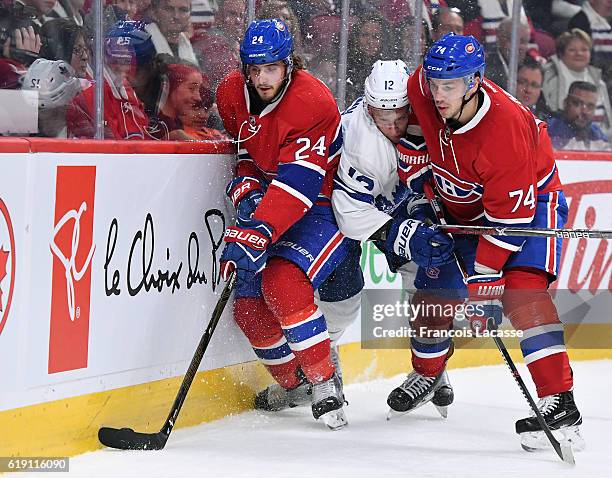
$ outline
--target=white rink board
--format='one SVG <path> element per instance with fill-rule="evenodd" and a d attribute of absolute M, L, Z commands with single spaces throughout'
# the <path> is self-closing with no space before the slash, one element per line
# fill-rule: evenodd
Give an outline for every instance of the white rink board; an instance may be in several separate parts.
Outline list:
<path fill-rule="evenodd" d="M 27 154 L 3 155 L 4 174 L 0 195 L 10 209 L 16 240 L 17 272 L 11 310 L 0 338 L 0 374 L 3 378 L 0 402 L 1 410 L 181 375 L 209 319 L 221 289 L 212 290 L 212 243 L 220 241 L 223 229 L 219 213 L 229 222 L 232 217 L 226 202 L 224 188 L 230 177 L 232 159 L 230 155 L 135 155 L 39 153 L 27 158 Z M 59 247 L 66 265 L 54 278 L 53 262 L 58 256 L 58 249 L 52 250 L 56 214 L 68 219 L 58 231 L 70 238 L 74 237 L 77 210 L 62 210 L 56 184 L 59 171 L 67 168 L 88 167 L 95 172 L 93 194 L 93 229 L 88 232 L 84 219 L 92 210 L 90 203 L 80 217 L 76 247 Z M 69 350 L 72 340 L 86 343 L 85 364 L 72 366 L 73 358 L 65 359 L 61 370 L 51 370 L 50 341 L 52 300 L 67 301 L 70 286 L 75 290 L 73 325 L 82 319 L 80 304 L 84 294 L 90 298 L 89 326 L 85 337 L 63 337 L 59 344 Z M 215 336 L 224 338 L 212 342 L 202 369 L 210 369 L 254 359 L 250 348 L 226 311 Z M 164 285 L 160 292 L 153 287 L 136 291 L 143 277 L 143 249 L 148 281 L 159 277 L 159 271 L 179 274 L 176 280 Z M 70 190 L 88 190 L 77 175 L 73 184 L 65 181 L 59 186 Z M 206 283 L 195 283 L 188 289 L 190 263 L 192 272 L 206 276 Z M 89 290 L 82 291 L 83 271 L 92 274 Z M 128 263 L 133 292 L 128 290 Z M 220 211 L 209 216 L 207 228 L 205 214 L 213 210 Z M 196 242 L 199 247 L 199 261 L 196 268 Z M 119 274 L 119 282 L 113 287 L 115 271 Z M 1 284 L 3 292 L 8 286 L 6 278 Z M 87 253 L 93 249 L 91 259 L 87 262 Z M 147 213 L 152 219 L 145 228 Z M 189 244 L 191 248 L 191 263 L 188 259 Z M 68 352 L 54 350 L 57 356 Z"/>

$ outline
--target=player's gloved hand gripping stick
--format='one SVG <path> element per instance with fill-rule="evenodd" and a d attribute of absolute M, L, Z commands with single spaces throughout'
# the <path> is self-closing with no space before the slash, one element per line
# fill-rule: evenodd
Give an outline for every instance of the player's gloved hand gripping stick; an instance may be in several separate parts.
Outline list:
<path fill-rule="evenodd" d="M 493 333 L 492 337 L 511 373 L 528 403 L 537 420 L 559 457 L 565 462 L 573 465 L 575 462 L 572 450 L 570 446 L 566 444 L 562 444 L 555 438 L 539 410 L 507 350 L 501 338 Z M 469 276 L 464 261 L 457 251 L 454 251 L 454 258 L 468 288 L 468 294 L 470 294 L 470 287 L 474 291 L 479 286 L 478 276 Z M 429 183 L 424 183 L 424 189 L 425 193 L 439 221 L 443 225 L 447 225 L 441 205 L 436 197 L 432 187 Z M 487 324 L 487 330 L 497 330 L 497 319 L 488 319 Z M 503 294 L 503 288 L 501 288 L 502 293 L 497 297 L 492 298 L 491 295 L 486 299 L 492 303 L 488 305 L 497 306 L 491 302 L 499 300 Z M 493 279 L 490 277 L 485 280 L 490 282 Z"/>

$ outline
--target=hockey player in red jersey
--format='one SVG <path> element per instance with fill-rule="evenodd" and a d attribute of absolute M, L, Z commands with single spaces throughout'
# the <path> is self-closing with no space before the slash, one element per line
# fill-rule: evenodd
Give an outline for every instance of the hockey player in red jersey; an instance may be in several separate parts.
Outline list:
<path fill-rule="evenodd" d="M 443 203 L 450 223 L 503 226 L 562 227 L 567 217 L 567 209 L 545 124 L 537 119 L 515 99 L 484 77 L 484 50 L 473 37 L 448 34 L 433 45 L 408 83 L 408 96 L 423 132 L 428 147 L 435 188 Z M 464 281 L 455 264 L 419 269 L 415 283 L 422 300 L 460 303 L 466 294 L 476 310 L 486 311 L 499 325 L 504 312 L 515 328 L 522 331 L 521 349 L 540 398 L 538 406 L 548 425 L 576 448 L 583 446 L 578 427 L 583 421 L 574 401 L 572 373 L 564 343 L 563 328 L 547 288 L 556 277 L 561 247 L 560 239 L 484 236 L 477 239 L 455 236 L 456 247 L 466 263 L 470 277 Z M 411 401 L 421 387 L 429 388 L 440 374 L 452 352 L 451 338 L 434 341 L 424 333 L 412 339 L 414 373 L 423 378 L 392 391 L 388 401 Z M 535 417 L 518 420 L 515 427 L 524 449 L 537 449 L 547 441 Z M 441 317 L 417 317 L 416 322 L 431 329 L 449 329 L 452 319 Z M 476 314 L 469 317 L 474 330 L 483 327 L 483 317 Z M 434 292 L 446 289 L 444 299 Z M 456 297 L 449 296 L 450 288 L 456 293 Z"/>
<path fill-rule="evenodd" d="M 358 243 L 345 237 L 340 233 L 333 217 L 330 201 L 333 177 L 337 166 L 339 147 L 335 139 L 339 132 L 340 116 L 333 97 L 327 87 L 302 69 L 300 59 L 293 54 L 293 40 L 285 24 L 279 19 L 255 20 L 247 30 L 240 50 L 243 69 L 231 73 L 222 80 L 217 92 L 218 109 L 226 129 L 239 145 L 236 176 L 226 189 L 237 211 L 236 225 L 227 229 L 225 236 L 226 245 L 221 258 L 222 273 L 226 278 L 234 268 L 238 274 L 234 318 L 249 340 L 256 354 L 277 382 L 290 392 L 310 384 L 312 388 L 312 411 L 316 419 L 321 418 L 331 429 L 346 425 L 341 384 L 330 356 L 330 339 L 325 318 L 314 300 L 314 291 L 318 290 L 323 300 L 339 301 L 355 295 L 362 287 L 363 279 L 360 273 Z"/>

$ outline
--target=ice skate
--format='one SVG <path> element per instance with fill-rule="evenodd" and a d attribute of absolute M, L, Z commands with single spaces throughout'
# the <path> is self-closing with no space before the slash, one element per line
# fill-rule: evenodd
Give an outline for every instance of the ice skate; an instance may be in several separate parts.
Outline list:
<path fill-rule="evenodd" d="M 314 418 L 317 420 L 321 419 L 330 429 L 335 430 L 342 428 L 348 424 L 343 408 L 344 398 L 341 381 L 335 372 L 332 377 L 324 382 L 312 385 L 312 410 Z"/>
<path fill-rule="evenodd" d="M 580 451 L 584 449 L 585 443 L 580 433 L 579 427 L 582 423 L 582 417 L 575 404 L 572 390 L 544 397 L 538 401 L 537 407 L 555 437 L 562 446 L 570 446 L 573 451 Z M 528 451 L 535 451 L 548 448 L 552 446 L 533 413 L 530 417 L 516 421 L 516 432 L 520 435 L 522 448 Z"/>
<path fill-rule="evenodd" d="M 444 371 L 436 377 L 427 377 L 412 371 L 404 382 L 390 393 L 387 402 L 390 408 L 387 418 L 388 420 L 405 414 L 416 409 L 430 401 L 432 401 L 434 405 L 442 417 L 446 418 L 448 414 L 447 410 L 449 405 L 453 402 L 454 396 L 446 371 Z"/>
<path fill-rule="evenodd" d="M 331 359 L 335 367 L 336 373 L 339 379 L 341 385 L 343 386 L 343 379 L 341 366 L 340 361 L 338 346 L 333 344 L 330 348 L 330 353 Z"/>
<path fill-rule="evenodd" d="M 306 405 L 311 403 L 311 386 L 307 381 L 303 381 L 296 388 L 288 390 L 277 384 L 273 384 L 258 393 L 255 398 L 255 409 L 269 411 L 280 411 L 287 408 L 292 408 Z"/>

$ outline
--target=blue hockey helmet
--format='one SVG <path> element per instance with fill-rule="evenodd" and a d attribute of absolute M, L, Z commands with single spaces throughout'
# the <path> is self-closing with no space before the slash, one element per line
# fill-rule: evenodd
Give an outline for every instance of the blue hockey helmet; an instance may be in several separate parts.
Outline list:
<path fill-rule="evenodd" d="M 142 66 L 151 63 L 156 53 L 155 47 L 152 41 L 150 33 L 145 30 L 145 23 L 138 21 L 119 21 L 108 29 L 105 35 L 105 51 L 107 58 L 110 63 Z"/>
<path fill-rule="evenodd" d="M 426 79 L 451 79 L 464 78 L 468 90 L 474 86 L 476 72 L 483 80 L 485 68 L 485 54 L 483 48 L 473 36 L 465 36 L 448 33 L 433 44 L 426 54 L 423 63 L 423 71 Z"/>
<path fill-rule="evenodd" d="M 247 29 L 240 47 L 240 57 L 243 65 L 275 63 L 273 62 L 285 61 L 290 68 L 291 64 L 291 55 L 293 52 L 293 38 L 288 28 L 284 22 L 278 18 L 268 19 L 256 20 L 251 23 Z"/>

